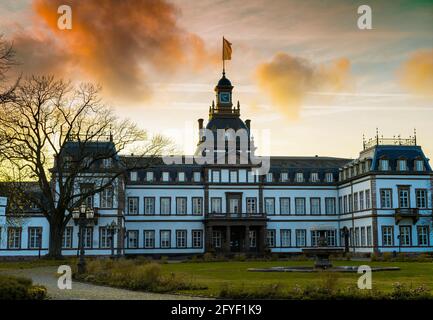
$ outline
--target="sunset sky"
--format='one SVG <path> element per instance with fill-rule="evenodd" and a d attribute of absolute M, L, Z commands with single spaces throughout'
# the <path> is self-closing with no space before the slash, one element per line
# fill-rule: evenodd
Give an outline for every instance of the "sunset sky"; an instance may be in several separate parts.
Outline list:
<path fill-rule="evenodd" d="M 418 140 L 428 157 L 433 157 L 433 1 L 341 1 L 189 0 L 155 1 L 77 0 L 1 0 L 0 5 L 0 33 L 13 42 L 20 64 L 14 74 L 51 74 L 75 81 L 89 81 L 102 84 L 104 100 L 115 108 L 119 115 L 129 117 L 151 132 L 169 134 L 188 153 L 192 153 L 197 137 L 197 118 L 207 119 L 208 108 L 215 96 L 213 90 L 221 75 L 221 44 L 223 35 L 233 44 L 232 60 L 226 63 L 227 76 L 234 86 L 233 101 L 240 101 L 242 119 L 250 119 L 258 147 L 264 154 L 295 156 L 308 155 L 356 157 L 362 146 L 362 136 L 373 137 L 377 126 L 384 137 L 412 135 L 416 127 Z M 63 4 L 72 6 L 72 30 L 58 30 L 57 25 L 57 8 Z M 372 8 L 372 30 L 359 30 L 357 8 L 364 3 Z M 262 139 L 267 131 L 271 140 Z"/>

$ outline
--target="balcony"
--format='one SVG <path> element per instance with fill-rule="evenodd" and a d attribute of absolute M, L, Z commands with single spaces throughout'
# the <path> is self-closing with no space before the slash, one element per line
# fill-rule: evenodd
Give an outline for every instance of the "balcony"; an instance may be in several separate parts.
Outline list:
<path fill-rule="evenodd" d="M 262 225 L 266 224 L 267 218 L 266 213 L 208 213 L 205 218 L 205 222 L 209 224 L 228 225 L 241 225 L 253 223 L 251 224 L 255 225 Z"/>
<path fill-rule="evenodd" d="M 408 219 L 406 218 L 412 219 L 414 224 L 418 221 L 419 217 L 419 209 L 417 208 L 396 208 L 395 211 L 395 218 L 396 224 L 400 224 L 398 223 L 403 219 Z"/>

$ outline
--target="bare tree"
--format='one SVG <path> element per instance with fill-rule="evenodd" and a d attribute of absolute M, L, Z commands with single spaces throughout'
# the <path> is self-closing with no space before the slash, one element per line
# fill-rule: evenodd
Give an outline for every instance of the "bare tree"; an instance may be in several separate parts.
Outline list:
<path fill-rule="evenodd" d="M 11 176 L 10 180 L 29 181 L 37 181 L 40 191 L 38 197 L 30 194 L 27 197 L 40 208 L 44 216 L 48 219 L 50 227 L 49 256 L 60 257 L 63 231 L 71 216 L 71 211 L 92 196 L 114 185 L 118 185 L 127 171 L 133 168 L 143 168 L 151 165 L 170 144 L 168 140 L 160 136 L 149 138 L 146 132 L 128 119 L 119 119 L 112 110 L 102 103 L 99 97 L 99 88 L 89 84 L 83 84 L 75 88 L 69 83 L 50 77 L 32 77 L 20 82 L 15 91 L 14 99 L 0 105 L 0 152 L 2 165 Z M 118 155 L 123 152 L 134 153 L 137 157 L 126 158 Z"/>
<path fill-rule="evenodd" d="M 7 73 L 12 66 L 16 65 L 15 56 L 15 52 L 11 43 L 5 40 L 1 34 L 0 36 L 0 103 L 3 102 L 10 101 L 13 97 L 13 93 L 17 85 L 18 85 L 19 79 L 13 84 L 8 87 L 5 85 Z"/>

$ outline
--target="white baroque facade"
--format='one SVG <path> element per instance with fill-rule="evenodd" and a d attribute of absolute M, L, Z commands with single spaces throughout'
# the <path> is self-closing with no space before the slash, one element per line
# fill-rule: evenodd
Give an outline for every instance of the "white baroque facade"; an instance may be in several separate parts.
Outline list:
<path fill-rule="evenodd" d="M 433 252 L 432 208 L 433 174 L 429 163 L 416 139 L 385 139 L 377 137 L 365 144 L 357 160 L 329 157 L 270 157 L 270 172 L 259 177 L 252 174 L 254 166 L 247 164 L 184 164 L 168 165 L 161 162 L 142 170 L 129 170 L 127 174 L 117 179 L 111 188 L 90 198 L 87 204 L 95 209 L 98 224 L 87 227 L 84 234 L 85 255 L 110 255 L 113 248 L 119 255 L 191 255 L 212 252 L 234 253 L 241 252 L 262 254 L 266 252 L 281 253 L 300 253 L 304 247 L 316 246 L 318 242 L 318 230 L 326 230 L 328 245 L 342 247 L 347 251 L 356 253 L 391 252 Z M 45 255 L 48 251 L 49 226 L 46 219 L 35 209 L 29 208 L 18 223 L 10 223 L 7 218 L 8 210 L 0 210 L 0 257 Z M 240 120 L 240 108 L 232 105 L 232 85 L 224 75 L 216 87 L 217 104 L 210 107 L 207 129 L 214 131 L 218 129 L 250 130 L 250 120 Z M 65 229 L 63 239 L 63 255 L 76 255 L 78 248 L 78 227 L 71 220 Z M 107 226 L 114 222 L 121 228 L 112 242 Z M 141 161 L 128 156 L 119 156 L 127 163 L 132 160 Z M 203 129 L 203 120 L 199 118 L 199 128 Z"/>

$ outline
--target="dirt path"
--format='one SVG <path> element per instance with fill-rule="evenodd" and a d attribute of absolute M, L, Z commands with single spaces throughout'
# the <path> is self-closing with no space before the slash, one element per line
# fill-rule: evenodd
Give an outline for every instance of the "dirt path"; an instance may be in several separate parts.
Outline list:
<path fill-rule="evenodd" d="M 59 300 L 181 300 L 185 299 L 192 300 L 197 300 L 202 298 L 180 295 L 151 293 L 145 292 L 140 292 L 95 285 L 91 284 L 73 281 L 71 290 L 60 290 L 57 286 L 57 276 L 56 278 L 57 267 L 38 267 L 38 268 L 11 270 L 13 269 L 8 269 L 0 270 L 0 274 L 7 274 L 32 278 L 34 284 L 39 284 L 45 286 L 48 291 L 49 298 Z"/>

